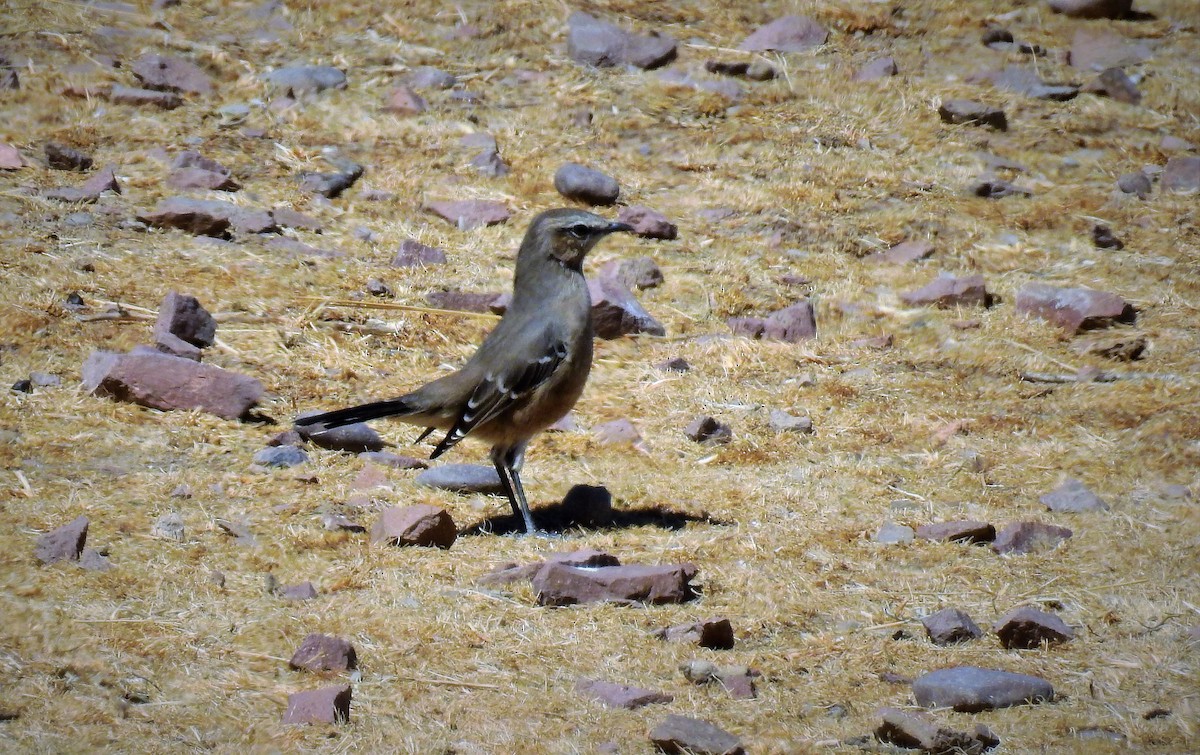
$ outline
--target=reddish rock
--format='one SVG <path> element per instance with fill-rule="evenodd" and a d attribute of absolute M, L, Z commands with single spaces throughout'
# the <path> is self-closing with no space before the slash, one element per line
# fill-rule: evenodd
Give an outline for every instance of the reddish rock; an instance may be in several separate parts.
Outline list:
<path fill-rule="evenodd" d="M 169 175 L 166 182 L 169 187 L 178 190 L 203 190 L 236 191 L 240 189 L 241 185 L 229 175 L 215 172 L 195 167 L 183 167 L 175 170 Z"/>
<path fill-rule="evenodd" d="M 354 185 L 363 174 L 364 170 L 362 166 L 345 161 L 345 169 L 334 172 L 303 172 L 299 174 L 300 185 L 303 190 L 332 199 L 337 198 L 346 190 Z"/>
<path fill-rule="evenodd" d="M 322 448 L 352 453 L 373 452 L 380 451 L 386 446 L 381 436 L 366 423 L 361 422 L 330 429 L 321 424 L 297 425 L 293 426 L 300 438 Z M 306 412 L 296 417 L 299 419 L 310 416 L 316 412 Z"/>
<path fill-rule="evenodd" d="M 954 730 L 941 726 L 926 716 L 890 708 L 883 708 L 878 711 L 881 721 L 875 730 L 876 739 L 884 743 L 941 755 L 978 755 L 1000 743 L 984 726 L 984 731 L 973 734 Z"/>
<path fill-rule="evenodd" d="M 923 525 L 919 526 L 916 531 L 916 535 L 921 538 L 934 541 L 985 543 L 994 541 L 996 537 L 996 531 L 994 526 L 988 523 L 971 520 L 962 520 Z"/>
<path fill-rule="evenodd" d="M 243 207 L 219 200 L 204 200 L 178 196 L 160 201 L 153 211 L 139 215 L 138 219 L 154 227 L 181 229 L 194 234 L 221 237 L 226 236 L 230 228 L 245 233 L 259 233 L 278 232 L 278 226 L 269 212 Z"/>
<path fill-rule="evenodd" d="M 635 444 L 641 442 L 642 438 L 640 433 L 630 420 L 622 418 L 598 425 L 594 430 L 598 441 L 602 444 L 608 445 L 628 443 Z"/>
<path fill-rule="evenodd" d="M 209 94 L 213 88 L 212 79 L 201 68 L 186 60 L 154 54 L 148 54 L 142 56 L 131 64 L 130 70 L 146 88 L 154 90 L 164 90 L 204 95 Z"/>
<path fill-rule="evenodd" d="M 611 708 L 621 708 L 631 710 L 652 704 L 669 703 L 675 699 L 672 695 L 651 690 L 628 686 L 596 679 L 580 678 L 576 683 L 575 689 L 578 694 L 598 701 Z"/>
<path fill-rule="evenodd" d="M 366 461 L 398 469 L 425 469 L 429 466 L 426 461 L 410 456 L 396 454 L 384 451 L 369 451 L 358 454 L 360 458 Z"/>
<path fill-rule="evenodd" d="M 1084 330 L 1109 326 L 1119 322 L 1129 323 L 1137 319 L 1132 306 L 1115 294 L 1084 288 L 1060 288 L 1041 283 L 1028 283 L 1017 292 L 1016 307 L 1018 312 L 1032 315 L 1063 328 L 1070 335 Z"/>
<path fill-rule="evenodd" d="M 154 326 L 155 336 L 171 335 L 179 338 L 196 347 L 204 348 L 212 346 L 215 341 L 217 323 L 210 314 L 195 297 L 171 290 L 160 305 L 157 319 Z"/>
<path fill-rule="evenodd" d="M 53 142 L 44 144 L 44 150 L 48 166 L 54 170 L 85 171 L 91 168 L 93 164 L 93 157 L 71 147 Z"/>
<path fill-rule="evenodd" d="M 685 435 L 694 442 L 699 443 L 725 444 L 732 440 L 732 431 L 730 426 L 717 420 L 710 416 L 703 416 L 695 419 L 685 428 Z"/>
<path fill-rule="evenodd" d="M 803 52 L 824 44 L 828 38 L 828 31 L 811 18 L 798 15 L 789 15 L 777 19 L 760 27 L 746 38 L 738 48 L 742 50 L 756 52 Z"/>
<path fill-rule="evenodd" d="M 510 174 L 510 168 L 494 146 L 476 154 L 469 163 L 483 175 L 490 177 L 502 177 Z"/>
<path fill-rule="evenodd" d="M 991 297 L 988 292 L 982 275 L 977 274 L 958 278 L 943 272 L 931 282 L 918 290 L 902 293 L 899 298 L 910 306 L 926 306 L 931 305 L 944 308 L 959 306 L 989 306 Z"/>
<path fill-rule="evenodd" d="M 623 260 L 614 260 L 605 265 L 601 270 L 600 277 L 611 277 L 621 282 L 626 288 L 642 290 L 659 287 L 663 282 L 664 278 L 661 270 L 657 264 L 651 257 L 644 256 L 636 258 Z"/>
<path fill-rule="evenodd" d="M 115 174 L 115 167 L 107 166 L 87 179 L 80 187 L 62 187 L 47 190 L 44 194 L 47 198 L 68 202 L 82 202 L 91 203 L 97 201 L 104 191 L 112 191 L 120 195 L 121 189 Z"/>
<path fill-rule="evenodd" d="M 614 278 L 604 276 L 587 280 L 592 306 L 593 327 L 596 336 L 610 340 L 630 334 L 644 333 L 660 336 L 665 335 L 665 328 L 642 307 L 633 294 L 622 282 Z"/>
<path fill-rule="evenodd" d="M 93 548 L 84 548 L 80 554 L 78 561 L 81 568 L 90 571 L 106 572 L 114 568 L 106 555 Z"/>
<path fill-rule="evenodd" d="M 342 685 L 294 693 L 289 695 L 287 708 L 282 719 L 283 724 L 333 723 L 347 723 L 350 717 L 351 689 L 350 685 Z"/>
<path fill-rule="evenodd" d="M 607 553 L 588 548 L 575 551 L 555 553 L 548 556 L 546 560 L 523 565 L 515 564 L 507 564 L 484 575 L 478 580 L 480 584 L 501 585 L 530 580 L 548 563 L 556 563 L 571 566 L 591 568 L 605 566 L 619 566 L 620 562 L 616 557 Z"/>
<path fill-rule="evenodd" d="M 939 114 L 943 122 L 954 124 L 967 124 L 987 126 L 1000 131 L 1007 131 L 1007 119 L 1003 110 L 965 99 L 949 99 L 943 101 L 939 107 Z"/>
<path fill-rule="evenodd" d="M 49 564 L 66 560 L 78 560 L 84 549 L 88 531 L 89 521 L 87 517 L 81 515 L 69 523 L 39 536 L 35 549 L 35 555 L 42 564 Z"/>
<path fill-rule="evenodd" d="M 696 596 L 691 581 L 697 569 L 690 564 L 648 566 L 644 565 L 579 568 L 551 562 L 538 571 L 532 581 L 539 605 L 560 606 L 590 602 L 647 603 L 656 604 L 685 602 Z"/>
<path fill-rule="evenodd" d="M 278 592 L 279 596 L 287 600 L 302 601 L 312 600 L 318 597 L 318 593 L 314 585 L 309 580 L 304 582 L 280 588 Z"/>
<path fill-rule="evenodd" d="M 1053 686 L 1044 680 L 1034 676 L 969 666 L 943 669 L 928 673 L 914 680 L 912 687 L 917 704 L 925 707 L 950 708 L 960 712 L 977 712 L 1025 704 L 1032 704 L 1054 700 Z"/>
<path fill-rule="evenodd" d="M 263 392 L 263 386 L 258 380 L 214 366 L 164 354 L 119 354 L 95 350 L 83 366 L 83 385 L 88 393 L 162 410 L 184 410 L 199 409 L 227 419 L 236 419 L 245 415 L 257 402 Z"/>
<path fill-rule="evenodd" d="M 1071 44 L 1069 55 L 1070 65 L 1079 69 L 1101 71 L 1108 68 L 1121 67 L 1143 63 L 1152 57 L 1152 52 L 1145 42 L 1133 42 L 1117 33 L 1104 28 L 1083 26 L 1076 31 Z"/>
<path fill-rule="evenodd" d="M 449 514 L 444 510 L 424 503 L 405 507 L 395 506 L 383 511 L 371 531 L 371 542 L 403 546 L 434 546 L 448 550 L 457 539 L 457 529 Z"/>
<path fill-rule="evenodd" d="M 661 753 L 690 753 L 694 755 L 744 755 L 745 751 L 739 739 L 733 735 L 704 720 L 671 714 L 663 721 L 654 727 L 649 734 L 650 740 Z"/>
<path fill-rule="evenodd" d="M 853 76 L 853 80 L 857 82 L 865 82 L 894 76 L 898 74 L 898 68 L 895 61 L 891 56 L 876 59 L 871 61 L 856 71 Z"/>
<path fill-rule="evenodd" d="M 426 294 L 426 301 L 432 306 L 439 309 L 486 313 L 491 311 L 498 298 L 503 295 L 498 292 L 468 292 L 456 290 L 432 292 Z"/>
<path fill-rule="evenodd" d="M 673 38 L 655 31 L 648 35 L 633 34 L 581 11 L 575 11 L 568 19 L 568 53 L 572 60 L 587 65 L 602 67 L 630 65 L 643 69 L 653 69 L 668 63 L 676 57 L 676 45 Z"/>
<path fill-rule="evenodd" d="M 1095 79 L 1084 86 L 1080 91 L 1109 97 L 1118 101 L 1133 105 L 1139 104 L 1142 96 L 1135 83 L 1127 76 L 1121 67 L 1110 67 L 1101 72 Z"/>
<path fill-rule="evenodd" d="M 278 226 L 286 228 L 309 231 L 320 234 L 323 230 L 323 225 L 320 220 L 312 216 L 287 207 L 276 207 L 269 212 Z"/>
<path fill-rule="evenodd" d="M 1170 158 L 1166 164 L 1161 177 L 1161 186 L 1164 191 L 1175 192 L 1190 192 L 1200 190 L 1200 157 L 1183 156 Z"/>
<path fill-rule="evenodd" d="M 1148 341 L 1145 336 L 1137 335 L 1128 336 L 1122 335 L 1117 337 L 1103 338 L 1094 338 L 1081 341 L 1072 345 L 1072 351 L 1082 355 L 1094 355 L 1117 361 L 1129 362 L 1141 359 L 1148 345 Z"/>
<path fill-rule="evenodd" d="M 1043 643 L 1061 643 L 1074 638 L 1074 631 L 1057 616 L 1029 606 L 1025 606 L 1011 610 L 995 622 L 992 628 L 1005 648 L 1032 649 L 1039 647 Z"/>
<path fill-rule="evenodd" d="M 811 418 L 807 416 L 794 416 L 783 410 L 774 409 L 769 412 L 769 424 L 772 430 L 779 433 L 788 432 L 803 434 L 812 434 L 813 426 Z"/>
<path fill-rule="evenodd" d="M 991 547 L 999 554 L 1023 554 L 1045 550 L 1056 547 L 1061 541 L 1070 538 L 1073 534 L 1072 530 L 1063 527 L 1035 522 L 1019 522 L 1008 525 L 999 532 Z"/>
<path fill-rule="evenodd" d="M 611 205 L 618 199 L 620 191 L 619 183 L 610 176 L 598 170 L 575 163 L 569 162 L 559 167 L 554 176 L 554 185 L 556 190 L 565 197 L 583 202 L 590 205 Z"/>
<path fill-rule="evenodd" d="M 663 361 L 655 365 L 655 368 L 660 370 L 681 373 L 685 373 L 691 370 L 691 365 L 684 358 L 676 356 Z"/>
<path fill-rule="evenodd" d="M 415 115 L 426 111 L 428 107 L 427 101 L 408 86 L 399 86 L 390 92 L 384 110 L 401 115 Z"/>
<path fill-rule="evenodd" d="M 1090 19 L 1121 19 L 1129 16 L 1132 6 L 1132 0 L 1048 0 L 1048 4 L 1053 11 L 1070 17 Z"/>
<path fill-rule="evenodd" d="M 944 646 L 980 638 L 984 634 L 967 613 L 956 608 L 946 608 L 920 619 L 931 641 L 935 644 Z"/>
<path fill-rule="evenodd" d="M 662 213 L 647 207 L 639 205 L 631 205 L 621 209 L 618 214 L 618 221 L 632 226 L 635 234 L 646 238 L 664 240 L 673 240 L 677 238 L 678 232 L 677 226 L 669 221 Z"/>
<path fill-rule="evenodd" d="M 26 163 L 24 159 L 16 148 L 6 143 L 0 143 L 0 170 L 17 170 L 25 167 Z"/>
<path fill-rule="evenodd" d="M 1069 477 L 1057 489 L 1041 496 L 1039 500 L 1052 511 L 1074 513 L 1107 509 L 1108 505 L 1080 481 Z"/>
<path fill-rule="evenodd" d="M 113 85 L 108 93 L 108 98 L 113 102 L 138 106 L 147 105 L 153 105 L 165 110 L 170 110 L 180 107 L 184 101 L 175 93 L 117 85 Z"/>
<path fill-rule="evenodd" d="M 782 341 L 790 343 L 798 343 L 816 336 L 815 312 L 811 302 L 804 300 L 769 315 L 763 322 L 762 338 Z"/>
<path fill-rule="evenodd" d="M 761 338 L 765 327 L 765 319 L 756 317 L 733 317 L 727 319 L 726 323 L 734 335 L 753 339 L 757 339 Z"/>
<path fill-rule="evenodd" d="M 333 89 L 346 89 L 347 79 L 344 72 L 332 66 L 309 65 L 285 66 L 261 75 L 261 79 L 281 93 L 293 99 L 298 95 Z"/>
<path fill-rule="evenodd" d="M 657 637 L 668 641 L 695 645 L 711 649 L 732 649 L 735 643 L 735 639 L 730 621 L 725 618 L 713 618 L 696 622 L 677 625 L 656 630 L 653 634 Z"/>
<path fill-rule="evenodd" d="M 289 667 L 295 670 L 301 669 L 315 672 L 330 671 L 343 671 L 355 669 L 357 665 L 357 656 L 353 645 L 347 640 L 338 637 L 314 633 L 306 636 L 289 661 Z"/>
<path fill-rule="evenodd" d="M 491 494 L 503 494 L 505 490 L 498 474 L 493 466 L 471 464 L 454 463 L 438 465 L 418 475 L 414 480 L 417 484 L 464 494 L 478 493 Z"/>
<path fill-rule="evenodd" d="M 438 264 L 444 264 L 448 261 L 446 254 L 443 250 L 423 244 L 411 239 L 407 239 L 401 243 L 397 252 L 391 263 L 394 267 L 417 267 Z"/>
<path fill-rule="evenodd" d="M 424 209 L 435 214 L 452 223 L 460 230 L 470 230 L 480 227 L 504 223 L 511 217 L 511 213 L 503 203 L 494 201 L 480 200 L 468 200 L 448 201 L 433 201 L 425 204 Z"/>

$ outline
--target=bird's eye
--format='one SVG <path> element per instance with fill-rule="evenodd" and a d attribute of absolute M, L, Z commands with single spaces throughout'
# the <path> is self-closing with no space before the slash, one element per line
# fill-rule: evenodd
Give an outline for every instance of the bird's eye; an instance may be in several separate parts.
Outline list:
<path fill-rule="evenodd" d="M 566 230 L 570 235 L 577 239 L 583 239 L 588 236 L 590 230 L 587 225 L 581 223 L 570 226 Z"/>

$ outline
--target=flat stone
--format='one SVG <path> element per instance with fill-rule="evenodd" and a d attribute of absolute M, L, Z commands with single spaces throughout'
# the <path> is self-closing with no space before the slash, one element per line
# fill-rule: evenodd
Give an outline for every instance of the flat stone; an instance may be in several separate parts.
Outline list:
<path fill-rule="evenodd" d="M 414 89 L 438 89 L 443 90 L 452 88 L 457 82 L 457 78 L 453 75 L 440 69 L 429 66 L 419 66 L 411 71 L 406 77 L 407 84 Z"/>
<path fill-rule="evenodd" d="M 676 57 L 676 43 L 670 36 L 655 31 L 648 35 L 633 34 L 581 11 L 575 11 L 568 17 L 568 54 L 575 62 L 598 67 L 628 65 L 643 69 L 654 69 L 670 62 Z"/>
<path fill-rule="evenodd" d="M 531 580 L 547 563 L 557 563 L 570 566 L 585 567 L 620 566 L 620 561 L 616 557 L 604 552 L 589 548 L 584 548 L 576 551 L 552 553 L 545 560 L 524 564 L 507 564 L 481 576 L 477 583 L 488 585 L 502 585 Z"/>
<path fill-rule="evenodd" d="M 0 143 L 0 170 L 18 170 L 26 166 L 26 162 L 19 151 L 14 147 L 6 143 Z"/>
<path fill-rule="evenodd" d="M 1182 156 L 1169 158 L 1164 168 L 1161 177 L 1161 184 L 1163 191 L 1182 193 L 1200 190 L 1200 157 Z"/>
<path fill-rule="evenodd" d="M 1039 677 L 969 666 L 962 666 L 930 672 L 914 680 L 912 687 L 917 703 L 925 707 L 951 708 L 959 712 L 977 712 L 1019 705 L 1052 701 L 1054 697 L 1053 686 Z"/>
<path fill-rule="evenodd" d="M 679 373 L 685 373 L 691 370 L 691 365 L 684 358 L 676 356 L 663 361 L 655 365 L 656 369 Z"/>
<path fill-rule="evenodd" d="M 401 86 L 391 90 L 383 110 L 400 115 L 414 115 L 424 112 L 428 109 L 428 102 L 409 86 Z"/>
<path fill-rule="evenodd" d="M 211 77 L 195 64 L 183 59 L 155 54 L 147 54 L 140 57 L 130 65 L 130 70 L 146 88 L 154 90 L 163 90 L 203 95 L 209 94 L 214 89 Z"/>
<path fill-rule="evenodd" d="M 1109 509 L 1108 505 L 1080 481 L 1069 477 L 1055 490 L 1042 496 L 1038 499 L 1052 511 L 1074 513 Z"/>
<path fill-rule="evenodd" d="M 511 213 L 502 202 L 483 200 L 460 200 L 458 201 L 433 201 L 425 204 L 424 209 L 435 214 L 452 223 L 460 230 L 467 230 L 504 223 L 511 217 Z"/>
<path fill-rule="evenodd" d="M 1069 53 L 1069 64 L 1076 68 L 1099 71 L 1109 68 L 1136 65 L 1149 60 L 1152 56 L 1152 51 L 1145 42 L 1130 40 L 1115 32 L 1105 28 L 1081 26 L 1076 32 L 1072 40 Z"/>
<path fill-rule="evenodd" d="M 609 707 L 631 710 L 653 704 L 668 703 L 674 701 L 674 696 L 660 692 L 596 679 L 581 678 L 576 682 L 575 689 L 576 693 L 598 701 Z"/>
<path fill-rule="evenodd" d="M 165 110 L 170 110 L 180 107 L 184 102 L 179 95 L 169 92 L 118 85 L 113 85 L 108 92 L 108 99 L 116 103 L 134 105 L 152 105 Z"/>
<path fill-rule="evenodd" d="M 973 640 L 982 637 L 982 631 L 966 612 L 955 608 L 948 607 L 922 618 L 921 622 L 925 629 L 929 638 L 934 644 L 944 646 Z"/>
<path fill-rule="evenodd" d="M 452 463 L 433 467 L 419 474 L 414 480 L 417 484 L 464 494 L 482 493 L 487 494 L 504 494 L 504 487 L 496 470 L 492 466 Z"/>
<path fill-rule="evenodd" d="M 798 343 L 816 336 L 815 312 L 812 303 L 807 300 L 803 300 L 771 314 L 764 320 L 761 335 L 763 339 L 776 340 L 792 343 Z"/>
<path fill-rule="evenodd" d="M 765 319 L 757 317 L 731 317 L 726 320 L 726 324 L 734 335 L 753 339 L 757 339 L 761 338 L 765 328 Z"/>
<path fill-rule="evenodd" d="M 1063 540 L 1070 538 L 1073 534 L 1072 530 L 1063 527 L 1035 522 L 1019 522 L 1008 525 L 999 532 L 991 547 L 999 554 L 1024 554 L 1042 551 L 1054 548 Z"/>
<path fill-rule="evenodd" d="M 167 186 L 173 189 L 184 190 L 238 191 L 242 186 L 227 173 L 220 173 L 196 167 L 185 167 L 173 170 L 167 179 Z"/>
<path fill-rule="evenodd" d="M 692 564 L 612 566 L 589 568 L 574 567 L 559 563 L 549 562 L 533 577 L 532 583 L 540 606 L 565 606 L 579 603 L 602 602 L 662 604 L 686 602 L 696 596 L 691 581 L 697 570 Z"/>
<path fill-rule="evenodd" d="M 630 420 L 621 418 L 604 423 L 593 429 L 599 443 L 606 445 L 625 444 L 636 444 L 642 440 L 641 434 Z"/>
<path fill-rule="evenodd" d="M 794 416 L 783 410 L 775 409 L 770 411 L 769 422 L 771 429 L 777 433 L 788 432 L 803 434 L 811 434 L 813 430 L 813 424 L 811 418 L 807 416 Z"/>
<path fill-rule="evenodd" d="M 711 618 L 706 620 L 676 625 L 653 631 L 654 636 L 667 641 L 695 645 L 711 649 L 732 649 L 735 643 L 735 639 L 731 623 L 727 618 Z"/>
<path fill-rule="evenodd" d="M 253 458 L 254 463 L 264 467 L 289 468 L 308 462 L 308 454 L 302 449 L 289 445 L 282 445 L 265 448 L 257 452 Z"/>
<path fill-rule="evenodd" d="M 431 306 L 441 309 L 484 313 L 496 311 L 497 305 L 505 295 L 498 292 L 471 292 L 455 290 L 448 291 L 437 291 L 426 294 L 425 299 Z"/>
<path fill-rule="evenodd" d="M 996 633 L 1004 647 L 1010 649 L 1037 649 L 1044 642 L 1049 644 L 1065 642 L 1074 637 L 1074 630 L 1054 614 L 1042 611 L 1031 606 L 1025 606 L 1011 610 L 1001 617 L 993 624 L 992 631 Z"/>
<path fill-rule="evenodd" d="M 352 520 L 345 516 L 337 514 L 325 514 L 322 518 L 322 523 L 324 528 L 329 531 L 343 531 L 357 533 L 366 532 L 366 527 Z"/>
<path fill-rule="evenodd" d="M 1019 290 L 1016 297 L 1016 307 L 1018 312 L 1035 316 L 1058 326 L 1069 334 L 1074 334 L 1084 330 L 1110 326 L 1119 322 L 1130 323 L 1137 318 L 1131 305 L 1115 294 L 1086 288 L 1062 288 L 1040 283 L 1028 283 Z"/>
<path fill-rule="evenodd" d="M 154 328 L 155 336 L 166 334 L 174 336 L 200 348 L 210 347 L 214 344 L 217 325 L 214 319 L 195 297 L 172 290 L 166 296 L 160 305 Z"/>
<path fill-rule="evenodd" d="M 53 169 L 85 172 L 93 166 L 93 158 L 79 150 L 68 146 L 53 142 L 49 142 L 44 145 L 44 151 L 48 166 Z"/>
<path fill-rule="evenodd" d="M 170 512 L 159 517 L 152 527 L 151 534 L 156 537 L 181 542 L 186 541 L 186 532 L 184 518 L 178 512 Z"/>
<path fill-rule="evenodd" d="M 694 419 L 684 430 L 685 435 L 694 442 L 699 443 L 724 444 L 729 443 L 733 436 L 731 427 L 727 424 L 721 422 L 710 416 L 704 416 Z"/>
<path fill-rule="evenodd" d="M 872 539 L 880 544 L 893 545 L 901 545 L 913 542 L 914 536 L 914 531 L 910 527 L 893 522 L 887 521 L 881 526 Z"/>
<path fill-rule="evenodd" d="M 893 57 L 888 56 L 872 60 L 857 70 L 852 77 L 855 82 L 863 82 L 892 77 L 898 75 L 898 68 Z"/>
<path fill-rule="evenodd" d="M 279 589 L 278 595 L 286 600 L 303 601 L 315 599 L 318 595 L 314 585 L 309 581 L 305 581 L 294 585 L 285 586 Z"/>
<path fill-rule="evenodd" d="M 295 425 L 293 427 L 303 440 L 308 441 L 321 448 L 352 453 L 359 453 L 373 451 L 381 451 L 386 445 L 379 434 L 363 421 L 330 429 L 321 424 Z M 306 412 L 298 416 L 299 419 L 311 416 L 318 412 Z"/>
<path fill-rule="evenodd" d="M 320 689 L 293 693 L 289 695 L 287 708 L 282 718 L 282 724 L 302 724 L 345 723 L 349 721 L 352 694 L 350 685 L 340 685 Z"/>
<path fill-rule="evenodd" d="M 875 730 L 875 736 L 880 742 L 939 755 L 978 755 L 997 745 L 999 741 L 984 727 L 982 732 L 970 733 L 957 731 L 940 725 L 926 716 L 892 708 L 882 708 L 876 713 L 882 718 Z"/>
<path fill-rule="evenodd" d="M 662 213 L 647 207 L 639 205 L 631 205 L 621 209 L 618 214 L 618 221 L 632 226 L 634 233 L 645 238 L 664 240 L 675 240 L 678 235 L 678 227 L 669 221 Z"/>
<path fill-rule="evenodd" d="M 943 101 L 939 107 L 939 114 L 943 122 L 954 124 L 964 124 L 988 126 L 996 130 L 1007 131 L 1007 121 L 1005 113 L 1002 109 L 991 107 L 978 102 L 962 99 L 949 99 Z"/>
<path fill-rule="evenodd" d="M 1080 90 L 1078 86 L 1046 83 L 1033 70 L 1020 66 L 1009 66 L 1000 70 L 983 72 L 967 78 L 969 82 L 988 81 L 995 87 L 1016 92 L 1037 99 L 1043 99 L 1055 101 L 1068 101 L 1077 96 Z"/>
<path fill-rule="evenodd" d="M 1048 4 L 1053 11 L 1070 17 L 1090 19 L 1121 19 L 1126 17 L 1130 14 L 1133 0 L 1048 0 Z"/>
<path fill-rule="evenodd" d="M 1141 359 L 1148 345 L 1147 337 L 1140 335 L 1119 335 L 1111 337 L 1100 337 L 1082 340 L 1071 345 L 1072 352 L 1082 355 L 1091 355 L 1098 356 L 1116 361 L 1129 362 Z"/>
<path fill-rule="evenodd" d="M 423 244 L 412 239 L 402 241 L 394 258 L 390 264 L 395 267 L 420 267 L 432 265 L 443 264 L 447 263 L 447 255 L 443 250 Z"/>
<path fill-rule="evenodd" d="M 643 256 L 635 258 L 622 260 L 614 260 L 608 263 L 601 269 L 600 277 L 610 277 L 620 281 L 622 285 L 629 289 L 645 290 L 658 287 L 663 283 L 664 279 L 661 269 L 651 257 Z"/>
<path fill-rule="evenodd" d="M 457 539 L 457 528 L 449 514 L 444 510 L 424 503 L 405 507 L 396 506 L 383 510 L 371 531 L 371 543 L 404 546 L 433 546 L 448 550 Z"/>
<path fill-rule="evenodd" d="M 967 190 L 968 195 L 988 199 L 1000 199 L 1012 196 L 1033 196 L 1031 191 L 994 176 L 985 175 L 970 185 Z"/>
<path fill-rule="evenodd" d="M 583 202 L 590 205 L 610 205 L 616 202 L 620 193 L 619 184 L 614 178 L 600 171 L 573 162 L 569 162 L 562 165 L 554 174 L 554 185 L 556 190 L 565 197 Z"/>
<path fill-rule="evenodd" d="M 674 714 L 670 714 L 649 732 L 649 738 L 658 751 L 666 753 L 689 753 L 693 755 L 744 755 L 745 751 L 739 739 L 733 735 L 707 721 Z"/>
<path fill-rule="evenodd" d="M 355 669 L 357 665 L 357 653 L 350 641 L 338 637 L 316 633 L 310 633 L 302 641 L 289 661 L 289 667 L 294 670 L 304 670 L 317 672 L 330 671 L 338 672 Z"/>
<path fill-rule="evenodd" d="M 45 533 L 38 537 L 35 549 L 35 555 L 42 564 L 50 564 L 66 560 L 78 560 L 85 547 L 89 524 L 88 518 L 81 515 L 67 524 Z"/>
<path fill-rule="evenodd" d="M 120 195 L 121 189 L 113 166 L 107 166 L 91 176 L 80 187 L 59 187 L 46 190 L 43 194 L 46 198 L 67 202 L 95 203 L 105 191 L 111 191 Z"/>
<path fill-rule="evenodd" d="M 263 386 L 258 380 L 211 365 L 201 364 L 187 359 L 165 355 L 128 354 L 94 351 L 83 366 L 83 385 L 88 393 L 162 410 L 184 410 L 199 409 L 227 419 L 236 419 L 245 415 L 257 402 L 263 393 Z"/>
<path fill-rule="evenodd" d="M 323 232 L 323 225 L 320 220 L 308 214 L 286 207 L 276 207 L 269 212 L 278 226 L 282 227 L 319 233 Z"/>
<path fill-rule="evenodd" d="M 916 535 L 926 540 L 948 542 L 989 543 L 996 539 L 996 528 L 989 523 L 971 520 L 954 521 L 922 525 L 917 528 Z"/>
<path fill-rule="evenodd" d="M 814 20 L 805 16 L 797 15 L 788 15 L 774 20 L 760 27 L 742 41 L 738 48 L 745 51 L 760 52 L 774 51 L 779 52 L 803 52 L 824 44 L 828 38 L 828 31 Z"/>
<path fill-rule="evenodd" d="M 364 170 L 360 165 L 349 165 L 348 169 L 331 172 L 304 172 L 299 175 L 301 189 L 332 199 L 336 198 L 356 183 L 363 174 Z"/>
<path fill-rule="evenodd" d="M 369 451 L 360 453 L 359 457 L 365 461 L 371 462 L 396 469 L 427 469 L 429 465 L 426 461 L 411 456 L 401 455 L 384 451 Z"/>
<path fill-rule="evenodd" d="M 81 568 L 90 571 L 104 572 L 112 570 L 114 568 L 108 557 L 99 551 L 93 548 L 84 548 L 80 554 L 78 561 Z"/>
<path fill-rule="evenodd" d="M 218 200 L 204 200 L 178 196 L 160 201 L 152 211 L 138 215 L 137 219 L 155 227 L 180 229 L 198 235 L 226 237 L 230 228 L 245 233 L 269 233 L 278 232 L 278 226 L 269 212 L 241 206 Z"/>
<path fill-rule="evenodd" d="M 485 176 L 496 178 L 505 176 L 510 173 L 510 168 L 500 155 L 497 149 L 493 147 L 482 151 L 471 159 L 470 164 Z"/>
<path fill-rule="evenodd" d="M 666 335 L 665 327 L 645 310 L 632 293 L 621 281 L 611 277 L 588 278 L 587 284 L 592 304 L 593 329 L 597 337 L 608 340 L 619 338 L 625 335 L 642 333 L 659 336 Z"/>
<path fill-rule="evenodd" d="M 261 77 L 264 82 L 292 97 L 308 92 L 314 93 L 330 89 L 344 89 L 347 84 L 346 74 L 339 69 L 329 66 L 301 66 L 284 67 L 265 73 Z"/>
<path fill-rule="evenodd" d="M 1081 91 L 1111 98 L 1127 104 L 1136 105 L 1140 103 L 1142 96 L 1133 80 L 1119 67 L 1109 67 L 1104 70 L 1093 80 L 1084 86 Z"/>
<path fill-rule="evenodd" d="M 941 272 L 937 278 L 921 288 L 914 291 L 901 293 L 900 297 L 902 301 L 911 306 L 935 306 L 945 308 L 957 306 L 988 306 L 990 299 L 983 276 L 978 274 L 960 277 Z"/>

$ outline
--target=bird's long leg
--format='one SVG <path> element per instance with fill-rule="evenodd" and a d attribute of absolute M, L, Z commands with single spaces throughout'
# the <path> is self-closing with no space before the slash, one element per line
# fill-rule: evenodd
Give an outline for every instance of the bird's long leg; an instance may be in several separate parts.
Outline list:
<path fill-rule="evenodd" d="M 491 456 L 493 462 L 512 507 L 514 514 L 522 518 L 527 533 L 533 534 L 536 530 L 520 478 L 519 472 L 522 465 L 525 448 L 525 443 L 512 447 L 494 447 Z"/>

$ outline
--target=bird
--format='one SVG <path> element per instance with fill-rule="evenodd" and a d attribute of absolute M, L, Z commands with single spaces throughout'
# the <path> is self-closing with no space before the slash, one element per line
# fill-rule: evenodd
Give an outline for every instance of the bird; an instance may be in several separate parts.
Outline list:
<path fill-rule="evenodd" d="M 633 227 L 580 209 L 560 208 L 543 211 L 531 221 L 518 251 L 511 302 L 498 324 L 461 368 L 399 397 L 297 418 L 297 425 L 311 426 L 313 434 L 349 424 L 390 417 L 425 428 L 416 443 L 438 430 L 447 431 L 429 456 L 434 460 L 469 436 L 491 443 L 490 457 L 511 506 L 529 534 L 537 532 L 519 474 L 530 439 L 566 415 L 581 396 L 591 368 L 593 349 L 593 330 L 590 298 L 582 267 L 586 255 L 601 239 L 616 232 L 633 232 Z"/>

